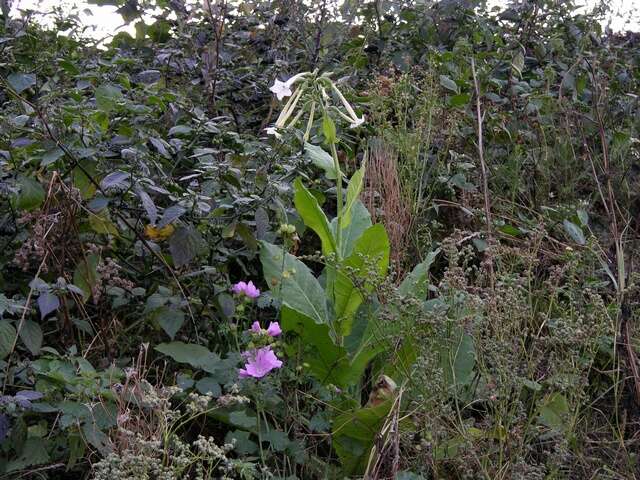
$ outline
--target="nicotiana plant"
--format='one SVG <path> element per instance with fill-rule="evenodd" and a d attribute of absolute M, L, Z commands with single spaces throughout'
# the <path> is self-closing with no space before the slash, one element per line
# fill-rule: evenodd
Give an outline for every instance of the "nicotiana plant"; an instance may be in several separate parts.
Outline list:
<path fill-rule="evenodd" d="M 344 176 L 337 153 L 338 137 L 336 123 L 346 122 L 351 129 L 364 123 L 364 115 L 358 116 L 329 74 L 320 74 L 316 71 L 296 75 L 286 82 L 276 81 L 271 90 L 280 99 L 290 96 L 274 126 L 267 130 L 280 139 L 285 131 L 294 129 L 305 115 L 303 139 L 306 151 L 336 184 L 336 216 L 330 220 L 316 197 L 299 178 L 294 181 L 294 204 L 305 225 L 316 233 L 321 243 L 321 255 L 317 258 L 325 267 L 318 278 L 303 261 L 282 247 L 262 240 L 260 254 L 265 281 L 271 288 L 270 293 L 280 304 L 281 328 L 299 341 L 286 343 L 285 350 L 292 360 L 302 351 L 301 363 L 322 384 L 335 387 L 343 393 L 338 410 L 343 413 L 334 418 L 332 435 L 333 445 L 347 471 L 354 473 L 363 471 L 373 442 L 374 433 L 363 435 L 346 427 L 349 423 L 367 421 L 366 431 L 377 432 L 393 405 L 392 395 L 384 395 L 381 401 L 362 407 L 359 398 L 365 379 L 365 370 L 377 356 L 384 353 L 386 347 L 373 339 L 377 301 L 375 291 L 388 274 L 390 249 L 388 236 L 383 224 L 373 224 L 369 212 L 359 199 L 364 183 L 366 157 L 344 187 Z M 418 265 L 400 288 L 403 292 L 409 292 L 426 282 L 428 263 Z M 308 144 L 309 138 L 318 138 L 314 129 L 318 129 L 330 154 L 321 145 Z M 319 126 L 314 121 L 317 113 L 320 117 Z M 403 383 L 396 371 L 396 382 Z M 390 378 L 386 384 L 396 386 Z"/>

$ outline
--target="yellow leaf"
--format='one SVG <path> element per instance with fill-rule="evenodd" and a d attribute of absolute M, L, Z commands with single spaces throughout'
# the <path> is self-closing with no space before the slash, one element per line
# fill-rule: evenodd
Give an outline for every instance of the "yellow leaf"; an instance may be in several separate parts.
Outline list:
<path fill-rule="evenodd" d="M 144 233 L 147 238 L 154 241 L 162 241 L 168 238 L 174 233 L 175 229 L 173 225 L 169 224 L 163 227 L 159 228 L 153 225 L 149 224 L 145 226 Z"/>

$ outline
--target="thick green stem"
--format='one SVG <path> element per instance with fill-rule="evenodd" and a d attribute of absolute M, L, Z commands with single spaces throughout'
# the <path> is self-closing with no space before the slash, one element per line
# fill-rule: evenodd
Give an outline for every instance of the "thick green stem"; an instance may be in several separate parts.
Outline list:
<path fill-rule="evenodd" d="M 337 222 L 336 243 L 337 247 L 336 258 L 338 260 L 340 259 L 342 230 L 343 201 L 342 180 L 342 173 L 341 171 L 335 143 L 331 142 L 331 151 L 334 163 L 334 166 L 336 174 L 337 210 Z"/>

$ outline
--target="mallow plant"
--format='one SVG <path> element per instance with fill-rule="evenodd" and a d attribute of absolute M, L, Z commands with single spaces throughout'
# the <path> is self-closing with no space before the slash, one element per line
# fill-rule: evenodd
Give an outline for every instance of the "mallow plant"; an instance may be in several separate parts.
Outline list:
<path fill-rule="evenodd" d="M 358 115 L 329 74 L 319 74 L 315 71 L 298 74 L 285 82 L 277 80 L 271 88 L 279 100 L 288 99 L 274 125 L 267 129 L 267 133 L 275 135 L 279 141 L 295 140 L 294 136 L 285 136 L 286 132 L 296 130 L 301 131 L 305 149 L 316 165 L 324 169 L 327 177 L 336 183 L 336 208 L 334 218 L 322 208 L 317 198 L 298 177 L 294 183 L 294 205 L 302 220 L 320 239 L 322 271 L 318 277 L 303 261 L 282 247 L 265 241 L 261 242 L 260 256 L 265 280 L 270 289 L 270 295 L 280 303 L 280 328 L 288 334 L 285 349 L 289 361 L 297 361 L 323 385 L 336 387 L 344 395 L 334 410 L 342 412 L 333 419 L 332 441 L 347 473 L 357 473 L 364 470 L 374 439 L 391 407 L 393 398 L 362 407 L 360 400 L 366 369 L 387 347 L 374 339 L 376 308 L 375 288 L 388 274 L 390 252 L 389 240 L 383 224 L 373 224 L 368 211 L 359 198 L 363 187 L 366 164 L 366 153 L 361 165 L 347 181 L 343 173 L 337 151 L 340 142 L 335 125 L 356 128 L 364 122 L 364 115 Z M 418 265 L 398 289 L 407 293 L 426 284 L 428 263 Z M 324 145 L 314 145 L 308 142 L 312 139 L 324 138 Z M 385 373 L 382 368 L 373 375 Z M 395 377 L 401 385 L 404 379 Z"/>

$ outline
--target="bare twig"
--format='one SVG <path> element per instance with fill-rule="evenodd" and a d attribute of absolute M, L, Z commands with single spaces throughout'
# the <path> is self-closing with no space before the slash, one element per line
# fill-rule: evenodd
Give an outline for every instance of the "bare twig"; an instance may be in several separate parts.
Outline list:
<path fill-rule="evenodd" d="M 481 169 L 482 177 L 482 185 L 484 200 L 484 206 L 487 232 L 487 236 L 489 241 L 488 257 L 488 263 L 491 289 L 495 287 L 495 275 L 491 250 L 493 242 L 491 208 L 490 203 L 488 183 L 488 172 L 484 156 L 483 141 L 483 125 L 484 115 L 481 110 L 481 94 L 476 74 L 475 61 L 471 57 L 471 64 L 476 100 L 476 110 L 478 138 L 477 146 Z"/>

